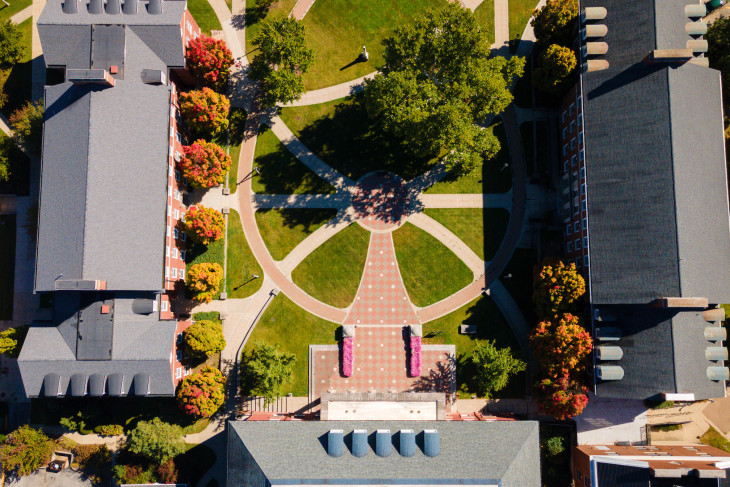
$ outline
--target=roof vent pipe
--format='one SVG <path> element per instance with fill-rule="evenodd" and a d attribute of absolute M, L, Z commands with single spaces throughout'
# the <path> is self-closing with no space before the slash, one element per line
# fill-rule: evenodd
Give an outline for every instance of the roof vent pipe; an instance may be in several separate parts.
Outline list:
<path fill-rule="evenodd" d="M 78 4 L 79 0 L 64 0 L 63 4 L 62 5 L 62 9 L 63 13 L 68 14 L 73 14 L 78 13 Z"/>
<path fill-rule="evenodd" d="M 424 454 L 429 457 L 435 457 L 439 455 L 440 451 L 440 439 L 439 434 L 437 430 L 424 430 Z"/>
<path fill-rule="evenodd" d="M 400 430 L 400 454 L 404 457 L 414 457 L 416 450 L 415 434 L 413 430 L 407 429 L 409 430 Z"/>
<path fill-rule="evenodd" d="M 343 430 L 330 430 L 327 435 L 327 451 L 329 456 L 335 457 L 339 457 L 343 455 L 344 451 L 344 445 Z"/>
<path fill-rule="evenodd" d="M 352 452 L 353 456 L 360 458 L 365 456 L 368 451 L 367 430 L 361 429 L 355 429 L 352 434 Z"/>
<path fill-rule="evenodd" d="M 148 11 L 149 14 L 154 15 L 159 15 L 163 13 L 163 7 L 162 0 L 149 0 L 147 7 Z"/>
<path fill-rule="evenodd" d="M 107 0 L 106 7 L 106 13 L 111 15 L 115 15 L 120 13 L 121 11 L 121 0 Z"/>
<path fill-rule="evenodd" d="M 138 0 L 124 0 L 123 8 L 123 12 L 124 14 L 135 15 L 138 13 Z"/>
<path fill-rule="evenodd" d="M 376 431 L 376 454 L 381 457 L 387 457 L 391 454 L 392 444 L 391 434 L 390 430 L 386 429 L 380 429 Z"/>
<path fill-rule="evenodd" d="M 90 2 L 88 6 L 88 10 L 90 14 L 102 14 L 103 12 L 103 0 L 90 0 Z"/>

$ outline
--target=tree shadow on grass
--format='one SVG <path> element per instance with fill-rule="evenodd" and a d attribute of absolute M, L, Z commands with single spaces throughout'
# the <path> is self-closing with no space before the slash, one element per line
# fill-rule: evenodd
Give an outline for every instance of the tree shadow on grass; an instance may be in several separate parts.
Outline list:
<path fill-rule="evenodd" d="M 306 233 L 310 233 L 316 230 L 320 226 L 335 218 L 337 211 L 333 209 L 262 209 L 257 212 L 264 214 L 273 211 L 277 212 L 282 216 L 282 221 L 286 227 L 293 228 L 301 225 Z"/>

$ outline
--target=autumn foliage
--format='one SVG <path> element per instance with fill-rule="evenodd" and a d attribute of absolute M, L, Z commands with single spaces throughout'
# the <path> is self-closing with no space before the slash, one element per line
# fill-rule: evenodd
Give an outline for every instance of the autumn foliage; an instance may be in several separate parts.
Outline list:
<path fill-rule="evenodd" d="M 223 238 L 225 230 L 225 221 L 223 215 L 217 210 L 200 205 L 190 207 L 186 214 L 182 224 L 184 232 L 189 235 L 192 239 L 205 245 Z"/>
<path fill-rule="evenodd" d="M 184 379 L 178 389 L 176 396 L 181 409 L 186 413 L 193 416 L 201 418 L 209 418 L 222 406 L 225 398 L 225 388 L 226 380 L 221 371 L 213 367 L 207 366 L 202 369 L 200 373 L 193 374 Z"/>
<path fill-rule="evenodd" d="M 205 36 L 201 36 L 189 42 L 186 52 L 187 67 L 196 78 L 201 85 L 219 92 L 224 92 L 227 87 L 230 69 L 233 64 L 233 60 L 232 53 L 223 40 L 218 40 Z"/>
<path fill-rule="evenodd" d="M 592 349 L 592 340 L 589 332 L 581 326 L 579 317 L 569 313 L 562 316 L 555 322 L 546 321 L 540 322 L 530 335 L 530 345 L 536 357 L 549 377 L 557 377 L 575 372 L 582 371 L 585 360 Z"/>
<path fill-rule="evenodd" d="M 197 301 L 209 303 L 218 292 L 221 280 L 223 279 L 223 270 L 222 266 L 216 263 L 199 263 L 191 266 L 186 275 L 186 283 L 187 287 L 193 294 L 193 299 Z"/>
<path fill-rule="evenodd" d="M 185 177 L 192 186 L 206 189 L 223 183 L 226 174 L 231 165 L 231 158 L 221 147 L 214 143 L 199 139 L 189 146 L 183 147 L 184 155 L 180 163 L 180 167 Z"/>
<path fill-rule="evenodd" d="M 537 387 L 538 399 L 541 406 L 544 411 L 559 420 L 564 420 L 569 419 L 581 413 L 588 403 L 587 388 L 574 380 L 568 374 L 557 378 L 548 378 L 541 381 Z"/>
<path fill-rule="evenodd" d="M 213 89 L 203 87 L 202 90 L 194 90 L 187 92 L 180 93 L 179 98 L 180 110 L 185 120 L 192 131 L 197 134 L 211 136 L 215 135 L 225 130 L 228 126 L 228 116 L 230 108 L 230 102 L 227 97 L 212 90 Z"/>
<path fill-rule="evenodd" d="M 545 262 L 543 266 L 536 274 L 534 282 L 533 299 L 539 317 L 545 319 L 552 319 L 557 315 L 571 310 L 575 302 L 584 294 L 586 289 L 584 279 L 578 272 L 574 263 L 567 265 L 560 261 Z"/>

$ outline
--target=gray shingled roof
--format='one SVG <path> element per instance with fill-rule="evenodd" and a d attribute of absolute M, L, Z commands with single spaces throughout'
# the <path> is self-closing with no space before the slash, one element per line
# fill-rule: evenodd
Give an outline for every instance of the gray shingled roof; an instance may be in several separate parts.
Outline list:
<path fill-rule="evenodd" d="M 162 289 L 165 228 L 170 90 L 169 86 L 144 84 L 140 77 L 143 69 L 166 69 L 165 63 L 131 29 L 126 29 L 124 79 L 117 79 L 114 87 L 106 88 L 91 84 L 77 86 L 69 83 L 46 87 L 46 105 L 36 275 L 36 291 L 53 291 L 55 279 L 62 274 L 64 279 L 105 280 L 109 290 L 158 290 Z"/>
<path fill-rule="evenodd" d="M 604 6 L 609 11 L 606 19 L 609 69 L 582 75 L 584 112 L 588 220 L 590 244 L 590 284 L 592 302 L 599 304 L 645 303 L 662 296 L 707 297 L 712 304 L 730 302 L 730 276 L 719 263 L 730 261 L 730 236 L 719 72 L 691 64 L 677 66 L 643 64 L 642 60 L 656 48 L 683 48 L 688 37 L 685 32 L 684 0 L 647 0 L 636 2 L 617 0 L 582 0 L 581 6 Z"/>
<path fill-rule="evenodd" d="M 487 485 L 498 484 L 507 487 L 534 487 L 540 485 L 540 468 L 538 422 L 486 422 L 410 421 L 392 422 L 375 421 L 353 422 L 330 421 L 294 422 L 234 421 L 228 423 L 228 485 L 264 485 L 256 475 L 260 470 L 272 485 L 398 483 L 412 482 L 420 485 L 457 484 Z M 358 458 L 350 453 L 347 435 L 355 429 L 366 429 L 369 435 L 380 429 L 389 429 L 393 435 L 402 429 L 413 429 L 417 435 L 426 429 L 437 429 L 440 437 L 440 455 L 427 458 L 418 446 L 415 455 L 409 458 L 402 457 L 396 449 L 386 458 L 377 456 L 370 445 L 366 456 Z M 327 455 L 326 439 L 329 429 L 343 429 L 346 436 L 344 455 L 337 458 Z"/>

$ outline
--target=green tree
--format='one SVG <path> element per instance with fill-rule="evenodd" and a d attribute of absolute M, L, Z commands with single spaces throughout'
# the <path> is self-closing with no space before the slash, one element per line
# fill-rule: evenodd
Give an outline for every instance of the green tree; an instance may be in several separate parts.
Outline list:
<path fill-rule="evenodd" d="M 10 328 L 0 333 L 0 353 L 10 358 L 17 358 L 21 350 L 29 329 L 29 325 L 27 325 L 16 328 Z"/>
<path fill-rule="evenodd" d="M 12 66 L 21 60 L 25 52 L 25 48 L 22 42 L 22 34 L 19 28 L 8 19 L 4 21 L 0 22 L 0 68 L 7 68 Z"/>
<path fill-rule="evenodd" d="M 181 408 L 186 413 L 201 418 L 209 418 L 222 406 L 225 400 L 225 388 L 226 380 L 221 371 L 213 367 L 207 366 L 202 369 L 200 373 L 192 374 L 184 379 L 177 390 L 176 397 Z"/>
<path fill-rule="evenodd" d="M 515 57 L 508 60 L 503 57 L 493 57 L 486 34 L 471 12 L 455 3 L 438 10 L 431 10 L 407 25 L 397 29 L 392 37 L 385 40 L 385 62 L 380 74 L 366 83 L 364 102 L 369 116 L 381 130 L 394 136 L 403 142 L 404 150 L 419 158 L 441 157 L 447 167 L 468 171 L 496 155 L 500 147 L 497 137 L 479 125 L 490 115 L 502 112 L 513 99 L 509 89 L 511 82 L 523 73 L 524 59 Z"/>
<path fill-rule="evenodd" d="M 576 30 L 578 10 L 578 0 L 549 0 L 545 6 L 534 11 L 531 22 L 538 45 L 538 51 L 552 44 L 556 44 L 567 47 L 572 45 Z"/>
<path fill-rule="evenodd" d="M 277 345 L 273 345 L 263 342 L 256 342 L 251 350 L 243 355 L 241 362 L 241 376 L 244 393 L 257 396 L 264 396 L 266 405 L 282 395 L 284 384 L 291 380 L 296 359 L 294 354 L 286 352 L 281 352 L 277 349 Z"/>
<path fill-rule="evenodd" d="M 279 103 L 287 103 L 299 99 L 304 90 L 301 76 L 306 73 L 313 63 L 314 57 L 313 51 L 307 46 L 304 25 L 290 17 L 269 21 L 265 21 L 262 25 L 261 30 L 253 42 L 260 52 L 252 59 L 250 75 L 254 79 L 260 81 L 263 94 L 262 102 L 265 107 L 272 107 Z"/>
<path fill-rule="evenodd" d="M 168 459 L 185 452 L 185 445 L 182 439 L 183 434 L 182 427 L 164 422 L 157 417 L 150 421 L 140 421 L 135 428 L 129 434 L 127 440 L 127 447 L 132 452 L 143 456 L 155 463 L 159 465 L 164 464 Z"/>
<path fill-rule="evenodd" d="M 478 394 L 487 398 L 491 397 L 493 393 L 501 390 L 506 387 L 511 376 L 525 370 L 526 366 L 525 362 L 513 357 L 509 347 L 497 349 L 494 341 L 487 340 L 486 342 L 477 344 L 472 353 L 471 360 L 472 364 L 475 368 L 475 377 Z"/>
<path fill-rule="evenodd" d="M 537 62 L 537 66 L 534 71 L 532 79 L 534 86 L 543 91 L 558 96 L 564 95 L 573 81 L 572 75 L 577 63 L 576 57 L 572 49 L 555 44 L 552 44 L 538 56 Z"/>
<path fill-rule="evenodd" d="M 39 430 L 34 429 L 27 425 L 23 425 L 6 437 L 5 442 L 0 448 L 0 462 L 5 473 L 14 473 L 20 476 L 28 475 L 34 472 L 42 465 L 48 462 L 55 447 L 55 443 L 47 436 Z"/>
<path fill-rule="evenodd" d="M 44 120 L 44 111 L 43 100 L 35 102 L 28 101 L 24 106 L 15 110 L 9 117 L 9 121 L 13 129 L 13 139 L 17 144 L 38 155 L 41 153 L 43 124 Z"/>
<path fill-rule="evenodd" d="M 221 323 L 212 321 L 203 320 L 196 322 L 185 330 L 183 334 L 186 348 L 190 355 L 197 357 L 208 357 L 222 351 L 225 347 L 226 342 L 224 337 Z"/>

